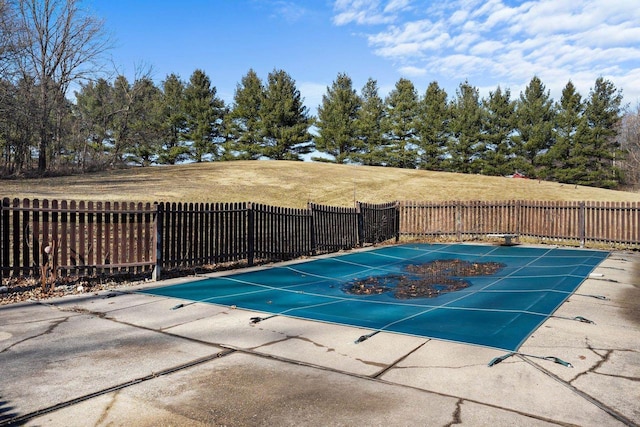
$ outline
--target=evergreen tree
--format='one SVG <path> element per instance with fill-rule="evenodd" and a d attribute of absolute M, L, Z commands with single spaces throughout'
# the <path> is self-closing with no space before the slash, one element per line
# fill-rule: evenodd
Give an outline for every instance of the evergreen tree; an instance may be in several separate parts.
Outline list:
<path fill-rule="evenodd" d="M 107 148 L 111 154 L 110 166 L 115 166 L 123 164 L 125 155 L 129 148 L 130 119 L 132 110 L 131 106 L 133 98 L 132 87 L 127 78 L 120 74 L 113 83 L 111 100 L 113 111 L 108 125 L 110 128 L 108 135 Z"/>
<path fill-rule="evenodd" d="M 417 124 L 420 152 L 419 167 L 423 169 L 432 170 L 443 170 L 443 163 L 446 153 L 446 146 L 448 138 L 448 126 L 450 115 L 449 107 L 447 101 L 447 94 L 445 90 L 439 87 L 438 83 L 434 81 L 429 84 L 424 97 L 420 102 L 419 113 Z"/>
<path fill-rule="evenodd" d="M 577 132 L 580 142 L 579 149 L 576 154 L 585 160 L 583 174 L 576 182 L 577 184 L 607 188 L 616 188 L 621 182 L 622 178 L 618 162 L 622 160 L 621 152 L 617 136 L 617 131 L 621 118 L 621 110 L 622 94 L 611 82 L 601 77 L 596 80 L 595 85 L 592 89 L 586 102 L 583 121 Z"/>
<path fill-rule="evenodd" d="M 262 141 L 263 129 L 261 115 L 261 108 L 264 96 L 265 87 L 253 69 L 250 69 L 237 86 L 234 95 L 234 104 L 231 110 L 228 121 L 228 135 L 229 143 L 225 150 L 224 158 L 229 158 L 232 153 L 238 158 L 243 159 L 258 159 L 262 153 L 261 145 Z"/>
<path fill-rule="evenodd" d="M 0 80 L 2 90 L 0 122 L 0 145 L 2 149 L 2 160 L 5 172 L 17 174 L 31 168 L 32 152 L 36 139 L 38 125 L 32 113 L 37 102 L 37 89 L 34 85 L 33 78 L 21 78 L 15 84 Z"/>
<path fill-rule="evenodd" d="M 535 75 L 520 97 L 516 106 L 516 134 L 514 138 L 516 154 L 521 162 L 516 164 L 529 176 L 538 177 L 544 174 L 543 166 L 548 165 L 548 159 L 545 155 L 553 144 L 553 129 L 555 121 L 555 108 L 549 94 L 541 80 Z"/>
<path fill-rule="evenodd" d="M 294 80 L 283 70 L 275 70 L 268 75 L 268 82 L 260 111 L 263 128 L 263 156 L 277 160 L 301 160 L 300 155 L 311 152 L 313 148 L 312 138 L 309 132 L 309 128 L 313 120 L 304 104 L 299 91 L 296 87 Z"/>
<path fill-rule="evenodd" d="M 499 86 L 496 90 L 490 93 L 488 99 L 484 99 L 482 103 L 485 113 L 483 123 L 483 138 L 486 144 L 484 151 L 480 153 L 483 163 L 483 174 L 502 176 L 514 173 L 512 162 L 512 147 L 511 138 L 514 127 L 515 102 L 510 99 L 511 94 L 508 89 L 504 91 Z"/>
<path fill-rule="evenodd" d="M 162 140 L 163 144 L 158 154 L 158 163 L 163 164 L 174 164 L 185 161 L 189 158 L 189 147 L 185 145 L 184 136 L 186 129 L 185 96 L 185 83 L 175 74 L 169 74 L 162 83 L 162 92 L 160 100 L 160 127 L 162 134 Z"/>
<path fill-rule="evenodd" d="M 365 165 L 380 165 L 381 160 L 375 155 L 382 143 L 382 120 L 384 116 L 384 106 L 382 98 L 378 94 L 377 81 L 370 77 L 361 91 L 361 97 L 362 105 L 358 113 L 355 123 L 356 133 L 360 141 L 360 153 L 356 156 L 354 156 L 354 160 L 360 162 Z"/>
<path fill-rule="evenodd" d="M 211 85 L 210 78 L 201 70 L 195 70 L 191 76 L 185 90 L 185 107 L 187 130 L 184 137 L 192 142 L 191 156 L 197 163 L 207 159 L 216 160 L 220 155 L 217 145 L 224 140 L 222 128 L 225 113 L 223 101 L 216 96 L 217 89 Z"/>
<path fill-rule="evenodd" d="M 418 125 L 417 121 L 419 110 L 419 102 L 417 92 L 412 82 L 406 79 L 401 78 L 385 100 L 385 114 L 382 120 L 383 142 L 380 153 L 386 166 L 405 168 L 415 168 L 417 164 L 418 152 Z"/>
<path fill-rule="evenodd" d="M 143 77 L 136 80 L 133 85 L 132 91 L 134 96 L 131 102 L 130 139 L 130 147 L 125 159 L 127 163 L 137 164 L 143 166 L 149 166 L 157 160 L 158 154 L 161 148 L 163 139 L 161 113 L 161 91 L 153 82 L 149 77 Z"/>
<path fill-rule="evenodd" d="M 77 125 L 77 130 L 82 137 L 77 138 L 81 143 L 76 147 L 77 163 L 82 171 L 98 168 L 106 161 L 105 155 L 108 150 L 104 143 L 111 140 L 113 117 L 114 119 L 113 86 L 105 79 L 101 78 L 94 82 L 89 82 L 80 86 L 80 90 L 75 93 L 76 97 L 75 114 Z"/>
<path fill-rule="evenodd" d="M 357 136 L 356 122 L 361 105 L 360 98 L 352 87 L 352 80 L 347 74 L 339 74 L 322 99 L 322 103 L 318 108 L 318 119 L 316 123 L 319 133 L 315 140 L 317 150 L 332 155 L 337 163 L 343 163 L 354 160 L 360 150 L 360 142 Z"/>
<path fill-rule="evenodd" d="M 482 169 L 480 154 L 484 149 L 482 142 L 483 109 L 481 107 L 478 89 L 465 82 L 461 83 L 456 92 L 456 98 L 451 105 L 452 117 L 449 125 L 451 136 L 448 146 L 448 155 L 449 171 L 464 173 L 479 173 Z"/>
<path fill-rule="evenodd" d="M 583 120 L 584 105 L 580 94 L 570 80 L 563 89 L 561 99 L 556 107 L 557 113 L 555 131 L 555 144 L 550 148 L 548 156 L 551 169 L 544 175 L 549 179 L 569 183 L 576 183 L 586 166 L 584 157 L 582 157 L 580 147 L 581 142 L 578 136 L 578 130 Z"/>

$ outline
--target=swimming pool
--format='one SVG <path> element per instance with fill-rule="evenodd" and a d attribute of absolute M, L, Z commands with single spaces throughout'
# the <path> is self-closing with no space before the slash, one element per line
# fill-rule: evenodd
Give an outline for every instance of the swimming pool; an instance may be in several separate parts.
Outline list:
<path fill-rule="evenodd" d="M 577 288 L 609 253 L 605 251 L 548 247 L 502 246 L 467 244 L 401 244 L 267 267 L 251 271 L 236 271 L 226 275 L 176 285 L 146 289 L 145 293 L 234 307 L 265 313 L 367 328 L 373 332 L 386 331 L 515 351 Z"/>

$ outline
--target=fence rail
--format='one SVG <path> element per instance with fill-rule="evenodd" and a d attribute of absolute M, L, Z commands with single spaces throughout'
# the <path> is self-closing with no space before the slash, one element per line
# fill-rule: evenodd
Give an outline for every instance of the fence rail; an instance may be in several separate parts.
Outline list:
<path fill-rule="evenodd" d="M 213 265 L 230 262 L 263 263 L 343 250 L 394 239 L 424 239 L 443 238 L 459 240 L 480 239 L 495 233 L 515 234 L 521 237 L 572 245 L 622 245 L 633 248 L 640 246 L 640 203 L 517 201 L 484 202 L 480 201 L 422 202 L 409 201 L 378 204 L 357 203 L 354 209 L 310 204 L 303 210 L 248 203 L 124 203 L 15 199 L 3 198 L 0 204 L 0 277 L 41 275 L 45 266 L 60 275 L 87 275 L 153 271 L 157 278 L 161 270 Z"/>

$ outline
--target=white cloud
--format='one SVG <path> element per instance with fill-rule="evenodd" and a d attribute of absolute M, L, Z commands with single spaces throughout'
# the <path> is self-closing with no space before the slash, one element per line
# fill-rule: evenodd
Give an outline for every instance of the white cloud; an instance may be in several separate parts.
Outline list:
<path fill-rule="evenodd" d="M 399 70 L 403 75 L 412 77 L 423 76 L 427 74 L 427 69 L 411 66 L 404 66 L 406 67 L 401 67 Z"/>
<path fill-rule="evenodd" d="M 396 17 L 392 14 L 385 14 L 385 11 L 380 9 L 380 2 L 376 0 L 337 0 L 334 4 L 334 10 L 336 14 L 333 19 L 334 23 L 339 26 L 348 24 L 353 22 L 359 25 L 383 24 L 393 22 Z"/>
<path fill-rule="evenodd" d="M 481 86 L 490 87 L 493 82 L 509 82 L 518 87 L 525 87 L 534 75 L 538 75 L 557 98 L 569 79 L 575 83 L 583 96 L 587 96 L 590 87 L 600 75 L 609 79 L 631 99 L 638 97 L 637 78 L 640 73 L 640 11 L 635 0 L 531 0 L 517 3 L 505 0 L 446 0 L 432 4 L 429 0 L 393 0 L 389 1 L 339 0 L 335 3 L 335 22 L 352 23 L 368 27 L 367 40 L 374 54 L 390 60 L 401 74 L 424 76 L 423 70 L 429 70 L 430 75 L 449 79 L 453 77 L 468 78 L 474 84 L 472 77 L 477 77 Z M 337 18 L 343 13 L 352 13 L 352 18 Z"/>
<path fill-rule="evenodd" d="M 483 41 L 474 45 L 474 46 L 469 49 L 469 52 L 474 55 L 479 55 L 490 54 L 495 52 L 503 48 L 502 42 L 489 40 L 490 41 Z"/>
<path fill-rule="evenodd" d="M 400 11 L 409 9 L 410 7 L 411 0 L 391 0 L 384 8 L 384 12 L 387 12 L 385 13 Z"/>

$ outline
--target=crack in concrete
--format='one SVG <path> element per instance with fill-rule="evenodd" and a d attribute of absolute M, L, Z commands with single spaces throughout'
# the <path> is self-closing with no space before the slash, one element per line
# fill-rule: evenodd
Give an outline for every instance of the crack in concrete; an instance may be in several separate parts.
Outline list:
<path fill-rule="evenodd" d="M 0 349 L 0 354 L 4 353 L 8 351 L 12 348 L 20 344 L 30 340 L 38 338 L 44 335 L 52 333 L 59 325 L 67 321 L 70 317 L 65 317 L 63 318 L 57 319 L 51 323 L 45 331 L 40 333 L 23 339 L 16 342 L 1 350 Z"/>
<path fill-rule="evenodd" d="M 63 312 L 71 312 L 86 315 L 94 316 L 102 319 L 106 318 L 110 320 L 112 319 L 108 318 L 106 313 L 93 311 L 79 307 L 73 307 L 71 308 L 61 308 L 60 310 Z"/>
<path fill-rule="evenodd" d="M 481 366 L 486 366 L 486 362 L 482 364 L 474 364 L 454 366 L 429 365 L 428 366 L 424 365 L 412 365 L 398 366 L 393 369 L 440 369 L 455 370 L 467 368 L 471 368 Z"/>
<path fill-rule="evenodd" d="M 587 374 L 591 373 L 607 377 L 624 379 L 636 382 L 640 382 L 640 377 L 635 377 L 597 372 L 597 370 L 610 360 L 611 356 L 616 352 L 629 352 L 636 353 L 637 351 L 630 349 L 597 349 L 592 347 L 587 340 L 587 349 L 601 358 L 596 363 L 587 370 L 577 375 L 568 382 L 571 383 L 578 379 L 580 377 Z M 598 352 L 604 352 L 604 355 Z"/>
<path fill-rule="evenodd" d="M 107 418 L 110 411 L 112 409 L 115 404 L 119 394 L 120 390 L 116 390 L 113 395 L 111 400 L 106 406 L 102 412 L 99 419 L 96 421 L 95 425 L 98 426 L 102 424 Z"/>
<path fill-rule="evenodd" d="M 567 382 L 571 384 L 579 378 L 590 373 L 597 373 L 596 370 L 609 360 L 614 351 L 610 349 L 606 350 L 604 355 L 601 354 L 593 348 L 587 340 L 586 345 L 588 350 L 597 355 L 600 359 L 596 363 L 586 370 L 576 375 Z"/>
<path fill-rule="evenodd" d="M 444 426 L 446 427 L 450 427 L 454 425 L 457 425 L 462 424 L 461 415 L 462 407 L 462 403 L 463 405 L 464 401 L 461 397 L 456 403 L 456 406 L 454 411 L 452 414 L 452 421 Z"/>
<path fill-rule="evenodd" d="M 623 379 L 635 382 L 640 382 L 640 377 L 633 377 L 620 375 L 610 374 L 598 372 L 593 372 L 594 374 L 615 378 Z"/>
<path fill-rule="evenodd" d="M 293 336 L 285 335 L 285 337 L 281 339 L 277 340 L 275 340 L 265 343 L 252 347 L 247 348 L 247 350 L 254 350 L 258 349 L 262 347 L 266 347 L 293 339 L 298 338 L 297 336 Z M 280 332 L 275 331 L 271 331 L 277 333 L 284 335 Z"/>
<path fill-rule="evenodd" d="M 304 342 L 308 342 L 316 347 L 326 349 L 326 352 L 331 353 L 331 352 L 335 353 L 340 356 L 350 358 L 352 357 L 350 355 L 338 352 L 333 348 L 320 343 L 314 341 L 308 338 L 301 336 L 291 336 L 287 335 L 283 339 L 271 341 L 254 347 L 248 348 L 248 350 L 255 350 L 290 340 L 299 340 Z M 382 368 L 386 368 L 387 364 L 382 363 L 378 362 L 370 361 L 359 358 L 352 358 L 355 360 L 366 365 L 378 367 Z M 270 331 L 276 333 L 282 333 L 275 331 Z"/>
<path fill-rule="evenodd" d="M 55 318 L 41 319 L 35 320 L 23 321 L 12 323 L 8 323 L 0 325 L 0 326 L 21 325 L 35 324 L 59 319 L 62 317 L 57 317 Z"/>

